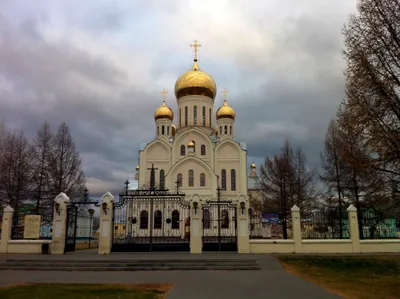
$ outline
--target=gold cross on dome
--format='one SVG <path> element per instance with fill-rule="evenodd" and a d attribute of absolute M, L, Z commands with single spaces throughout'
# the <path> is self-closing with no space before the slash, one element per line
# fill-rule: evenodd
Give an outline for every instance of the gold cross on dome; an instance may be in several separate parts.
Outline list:
<path fill-rule="evenodd" d="M 191 45 L 190 43 L 190 47 L 193 47 L 194 49 L 194 59 L 197 60 L 198 56 L 198 51 L 199 51 L 198 47 L 199 49 L 202 45 L 198 43 L 197 39 L 196 41 L 195 39 Z"/>
<path fill-rule="evenodd" d="M 225 87 L 224 90 L 222 92 L 224 95 L 224 101 L 226 101 L 227 97 L 227 95 L 229 92 Z"/>
<path fill-rule="evenodd" d="M 162 96 L 164 102 L 165 102 L 167 93 L 169 92 L 164 88 L 160 93 Z"/>

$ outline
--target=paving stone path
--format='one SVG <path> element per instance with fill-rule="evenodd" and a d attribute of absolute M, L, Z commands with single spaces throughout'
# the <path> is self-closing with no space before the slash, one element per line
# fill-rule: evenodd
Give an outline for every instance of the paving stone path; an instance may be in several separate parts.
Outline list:
<path fill-rule="evenodd" d="M 317 286 L 303 280 L 284 271 L 276 258 L 266 255 L 214 254 L 202 254 L 201 257 L 220 259 L 228 258 L 249 259 L 257 259 L 262 267 L 262 271 L 167 271 L 145 272 L 60 272 L 50 271 L 46 272 L 28 271 L 0 271 L 0 285 L 14 284 L 26 282 L 79 283 L 172 283 L 173 287 L 166 298 L 171 299 L 218 299 L 222 298 L 237 299 L 293 299 L 337 299 L 341 297 L 329 293 Z M 147 259 L 184 258 L 191 259 L 200 257 L 200 255 L 194 255 L 178 253 L 156 253 L 152 254 L 128 253 L 114 254 L 102 257 L 106 259 Z M 19 255 L 7 256 L 7 258 L 31 258 L 51 262 L 52 259 L 97 259 L 101 257 L 89 251 L 85 251 L 61 256 L 25 255 Z"/>

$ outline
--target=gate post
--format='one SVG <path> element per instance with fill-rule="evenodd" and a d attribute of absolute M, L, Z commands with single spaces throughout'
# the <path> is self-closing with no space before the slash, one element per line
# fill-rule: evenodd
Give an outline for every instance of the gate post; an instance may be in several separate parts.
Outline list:
<path fill-rule="evenodd" d="M 238 249 L 238 253 L 250 253 L 249 235 L 248 212 L 248 204 L 249 204 L 244 195 L 240 195 L 238 199 L 237 212 L 237 235 Z"/>
<path fill-rule="evenodd" d="M 190 253 L 193 254 L 197 254 L 202 253 L 202 220 L 201 222 L 202 216 L 202 208 L 199 203 L 198 201 L 193 201 L 191 202 L 190 217 Z"/>
<path fill-rule="evenodd" d="M 55 199 L 53 217 L 53 228 L 52 237 L 51 254 L 64 254 L 65 244 L 66 240 L 67 226 L 67 207 L 70 201 L 69 197 L 65 193 L 61 192 Z"/>
<path fill-rule="evenodd" d="M 4 208 L 3 212 L 2 229 L 2 230 L 0 242 L 0 253 L 7 253 L 8 243 L 8 242 L 11 238 L 13 221 L 14 214 L 13 216 L 14 211 L 10 205 L 8 205 Z"/>
<path fill-rule="evenodd" d="M 113 227 L 113 204 L 115 200 L 114 196 L 110 192 L 106 192 L 102 197 L 101 202 L 100 215 L 99 238 L 98 254 L 110 254 L 112 245 Z"/>

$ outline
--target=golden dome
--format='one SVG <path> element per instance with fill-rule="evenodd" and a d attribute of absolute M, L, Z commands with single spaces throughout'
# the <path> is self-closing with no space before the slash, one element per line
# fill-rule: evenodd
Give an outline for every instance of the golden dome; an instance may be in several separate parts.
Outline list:
<path fill-rule="evenodd" d="M 251 169 L 255 169 L 256 168 L 256 164 L 253 162 L 250 166 Z"/>
<path fill-rule="evenodd" d="M 194 148 L 195 146 L 194 142 L 192 141 L 190 141 L 187 146 L 191 148 Z"/>
<path fill-rule="evenodd" d="M 164 100 L 161 106 L 155 111 L 154 116 L 155 120 L 159 119 L 163 119 L 166 118 L 172 120 L 173 120 L 174 114 L 172 110 L 166 105 L 165 100 Z"/>
<path fill-rule="evenodd" d="M 137 172 L 139 169 L 139 165 L 137 165 L 136 168 Z"/>
<path fill-rule="evenodd" d="M 171 135 L 174 136 L 176 135 L 176 126 L 173 124 L 172 123 L 171 130 Z"/>
<path fill-rule="evenodd" d="M 216 117 L 217 119 L 226 118 L 230 118 L 234 120 L 235 118 L 235 113 L 234 109 L 229 106 L 228 105 L 225 99 L 224 102 L 222 106 L 218 109 L 216 113 Z"/>
<path fill-rule="evenodd" d="M 201 71 L 198 64 L 197 59 L 194 59 L 194 63 L 192 69 L 185 73 L 180 76 L 177 80 L 175 86 L 175 95 L 177 99 L 189 95 L 202 95 L 207 96 L 214 99 L 217 91 L 216 84 L 212 76 L 205 72 Z"/>

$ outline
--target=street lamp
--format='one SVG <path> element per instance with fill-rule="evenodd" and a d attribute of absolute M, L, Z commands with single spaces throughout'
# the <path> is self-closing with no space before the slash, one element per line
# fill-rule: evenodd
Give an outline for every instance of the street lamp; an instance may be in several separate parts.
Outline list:
<path fill-rule="evenodd" d="M 90 218 L 90 226 L 89 230 L 90 228 L 89 239 L 89 248 L 91 248 L 91 244 L 92 232 L 92 218 L 94 214 L 95 210 L 94 212 L 94 209 L 90 209 L 92 208 L 88 209 L 88 211 Z"/>

